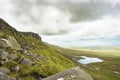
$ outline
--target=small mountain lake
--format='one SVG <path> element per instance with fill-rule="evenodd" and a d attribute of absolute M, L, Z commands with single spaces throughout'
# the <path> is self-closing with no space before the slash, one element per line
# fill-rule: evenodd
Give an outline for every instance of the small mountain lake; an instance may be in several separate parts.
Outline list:
<path fill-rule="evenodd" d="M 80 59 L 76 61 L 82 64 L 87 64 L 99 62 L 103 62 L 104 60 L 97 58 L 88 57 L 84 56 L 79 56 L 84 59 Z"/>

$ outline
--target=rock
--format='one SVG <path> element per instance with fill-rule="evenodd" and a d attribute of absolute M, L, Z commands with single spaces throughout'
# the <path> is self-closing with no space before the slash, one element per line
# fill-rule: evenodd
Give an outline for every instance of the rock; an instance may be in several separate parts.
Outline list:
<path fill-rule="evenodd" d="M 0 40 L 0 48 L 4 48 L 8 47 L 6 43 L 4 42 L 6 41 Z"/>
<path fill-rule="evenodd" d="M 16 80 L 16 79 L 9 76 L 1 72 L 0 73 L 0 80 Z"/>
<path fill-rule="evenodd" d="M 66 80 L 80 80 L 80 78 L 76 75 L 70 75 L 68 76 L 67 76 L 63 79 Z M 82 77 L 81 80 L 83 80 Z"/>
<path fill-rule="evenodd" d="M 42 55 L 35 55 L 35 59 L 39 61 L 42 60 L 44 60 L 46 58 Z"/>
<path fill-rule="evenodd" d="M 34 64 L 30 59 L 25 58 L 21 58 L 18 62 L 18 63 L 31 66 Z"/>
<path fill-rule="evenodd" d="M 40 40 L 41 41 L 42 41 L 41 37 L 37 34 L 32 32 L 20 32 L 23 34 L 27 36 L 30 36 Z"/>
<path fill-rule="evenodd" d="M 0 57 L 1 55 L 2 59 L 6 59 L 8 57 L 9 53 L 3 50 L 0 50 Z"/>
<path fill-rule="evenodd" d="M 13 53 L 9 55 L 8 58 L 9 59 L 13 60 L 17 59 L 17 54 L 13 54 Z"/>
<path fill-rule="evenodd" d="M 6 40 L 5 38 L 0 39 L 0 43 L 1 47 L 5 48 L 8 47 L 9 47 L 16 50 L 21 50 L 21 49 L 20 45 L 14 37 L 8 36 Z"/>
<path fill-rule="evenodd" d="M 0 68 L 0 72 L 4 73 L 5 74 L 9 74 L 10 72 L 11 71 L 5 68 Z"/>
<path fill-rule="evenodd" d="M 44 80 L 93 80 L 93 78 L 83 70 L 78 67 L 73 67 L 73 68 L 65 70 L 66 71 L 61 72 L 47 78 L 41 79 Z"/>
<path fill-rule="evenodd" d="M 25 54 L 30 56 L 33 55 L 31 52 L 25 49 L 23 52 Z"/>
<path fill-rule="evenodd" d="M 16 72 L 20 70 L 20 67 L 18 66 L 12 66 L 11 69 L 12 72 Z"/>
<path fill-rule="evenodd" d="M 60 79 L 56 79 L 59 80 L 64 80 L 64 78 L 58 78 Z"/>
<path fill-rule="evenodd" d="M 5 62 L 5 61 L 0 61 L 0 66 L 6 63 Z"/>
<path fill-rule="evenodd" d="M 42 77 L 39 77 L 38 80 L 42 80 Z"/>
<path fill-rule="evenodd" d="M 10 80 L 16 80 L 16 78 L 10 77 Z"/>
<path fill-rule="evenodd" d="M 6 63 L 6 61 L 0 61 L 0 65 L 2 65 Z"/>
<path fill-rule="evenodd" d="M 114 74 L 120 74 L 118 71 L 113 71 Z"/>

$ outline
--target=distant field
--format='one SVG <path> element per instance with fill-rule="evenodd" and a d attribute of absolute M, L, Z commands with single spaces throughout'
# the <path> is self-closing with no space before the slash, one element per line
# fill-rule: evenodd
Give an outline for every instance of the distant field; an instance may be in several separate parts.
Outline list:
<path fill-rule="evenodd" d="M 106 47 L 106 46 L 97 47 L 91 46 L 93 47 L 72 47 L 71 49 L 79 50 L 83 49 L 88 50 L 95 50 L 108 51 L 116 51 L 114 52 L 119 51 L 120 51 L 120 47 L 119 46 L 109 47 L 110 46 Z"/>
<path fill-rule="evenodd" d="M 63 48 L 59 49 L 58 47 L 59 52 L 63 51 L 66 53 L 60 53 L 62 54 L 70 59 L 72 59 L 72 57 L 77 55 L 79 56 L 83 56 L 94 57 L 99 58 L 103 60 L 104 60 L 104 62 L 98 63 L 92 63 L 87 65 L 79 64 L 77 64 L 81 67 L 87 72 L 95 79 L 93 80 L 120 80 L 120 50 L 118 49 L 115 50 L 115 48 L 111 49 L 113 48 L 94 49 L 96 50 L 88 48 L 76 48 L 78 50 L 75 50 L 75 48 L 73 50 L 67 49 L 61 49 Z"/>

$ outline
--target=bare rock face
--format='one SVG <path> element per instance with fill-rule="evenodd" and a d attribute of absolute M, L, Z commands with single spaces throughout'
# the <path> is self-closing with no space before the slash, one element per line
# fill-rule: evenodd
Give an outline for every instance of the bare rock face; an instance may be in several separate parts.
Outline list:
<path fill-rule="evenodd" d="M 66 70 L 62 72 L 56 74 L 47 78 L 43 79 L 44 80 L 93 80 L 93 78 L 83 70 L 78 67 L 73 67 L 73 68 Z"/>
<path fill-rule="evenodd" d="M 20 45 L 14 37 L 8 36 L 7 39 L 3 38 L 0 40 L 0 46 L 4 48 L 7 47 L 9 47 L 16 50 L 21 50 L 21 49 Z"/>
<path fill-rule="evenodd" d="M 42 41 L 41 37 L 37 34 L 32 32 L 20 32 L 23 34 L 27 36 L 30 36 L 40 40 L 41 41 Z"/>

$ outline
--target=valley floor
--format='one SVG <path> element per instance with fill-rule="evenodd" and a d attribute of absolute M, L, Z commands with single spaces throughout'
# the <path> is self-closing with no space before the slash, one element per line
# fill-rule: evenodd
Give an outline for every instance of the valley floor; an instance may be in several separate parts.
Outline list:
<path fill-rule="evenodd" d="M 75 52 L 75 49 L 71 50 L 65 49 L 67 50 L 63 49 L 62 50 L 67 53 L 64 53 L 63 55 L 71 59 L 73 59 L 73 56 L 83 56 L 92 57 L 99 58 L 105 61 L 99 63 L 98 61 L 98 63 L 94 63 L 86 64 L 87 65 L 78 63 L 77 64 L 81 67 L 87 72 L 95 79 L 93 80 L 120 80 L 120 51 L 118 50 L 114 51 L 116 50 L 111 51 L 113 50 L 101 50 L 103 49 L 99 50 L 83 49 L 77 49 Z"/>

